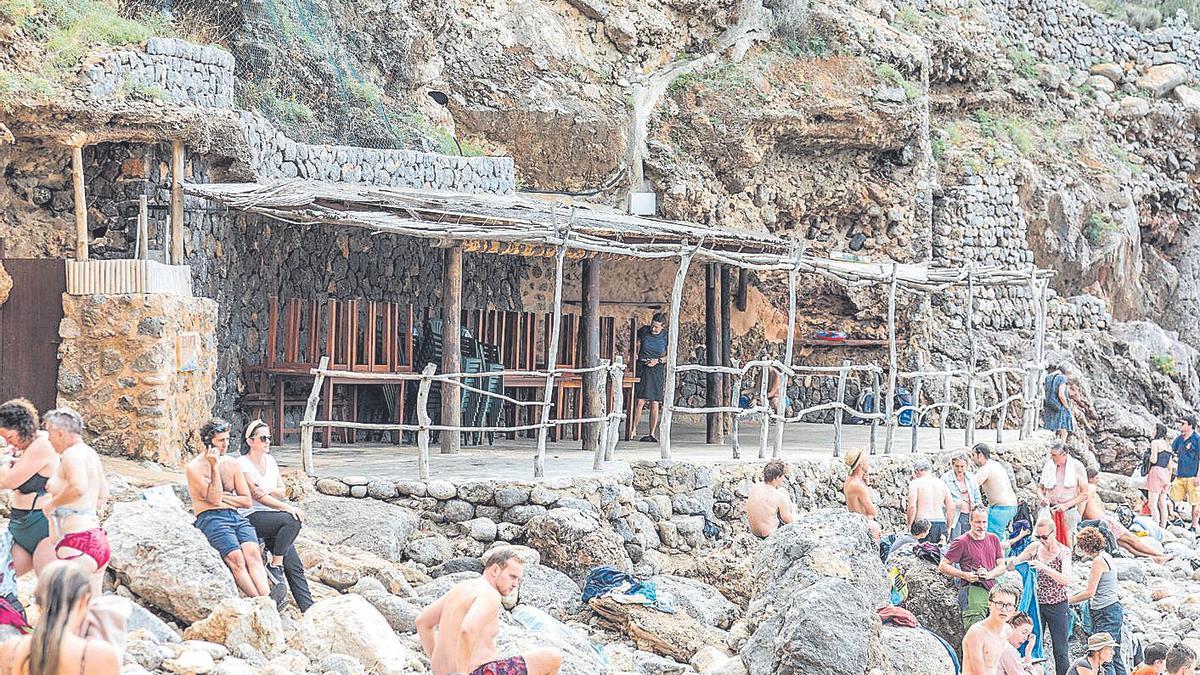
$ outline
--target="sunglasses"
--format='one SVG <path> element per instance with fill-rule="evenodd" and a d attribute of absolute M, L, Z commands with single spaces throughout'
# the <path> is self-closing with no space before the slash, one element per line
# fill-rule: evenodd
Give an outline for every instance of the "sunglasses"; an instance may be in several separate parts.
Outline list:
<path fill-rule="evenodd" d="M 257 440 L 264 441 L 270 442 L 273 438 L 269 435 L 260 435 L 253 437 Z"/>
<path fill-rule="evenodd" d="M 1039 534 L 1034 536 L 1038 539 L 1043 541 L 1047 541 L 1053 538 L 1053 535 L 1049 534 Z"/>

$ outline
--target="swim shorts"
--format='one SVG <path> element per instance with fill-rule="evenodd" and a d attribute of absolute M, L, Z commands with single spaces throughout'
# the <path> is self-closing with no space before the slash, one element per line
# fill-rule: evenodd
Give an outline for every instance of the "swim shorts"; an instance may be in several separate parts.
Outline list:
<path fill-rule="evenodd" d="M 258 543 L 257 532 L 246 518 L 233 509 L 224 508 L 204 511 L 195 517 L 195 525 L 206 537 L 213 548 L 224 558 L 245 543 Z"/>
<path fill-rule="evenodd" d="M 61 548 L 66 547 L 77 550 L 81 554 L 68 557 L 58 556 L 63 560 L 73 560 L 85 555 L 93 559 L 99 569 L 104 567 L 110 559 L 110 549 L 106 533 L 104 529 L 98 527 L 79 532 L 69 533 L 63 536 L 55 546 L 56 555 Z"/>
<path fill-rule="evenodd" d="M 501 660 L 486 663 L 473 671 L 469 675 L 528 675 L 527 665 L 523 656 L 516 656 Z"/>

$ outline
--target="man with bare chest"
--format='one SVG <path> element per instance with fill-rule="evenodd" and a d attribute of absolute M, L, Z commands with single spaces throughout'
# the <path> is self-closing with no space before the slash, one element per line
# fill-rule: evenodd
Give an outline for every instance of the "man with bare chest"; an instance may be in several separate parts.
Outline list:
<path fill-rule="evenodd" d="M 996 583 L 989 592 L 989 613 L 987 617 L 971 626 L 964 637 L 962 646 L 963 660 L 962 675 L 993 675 L 998 672 L 998 666 L 1000 659 L 1008 645 L 1011 628 L 1007 622 L 1015 612 L 1020 590 L 1002 583 Z"/>
<path fill-rule="evenodd" d="M 499 631 L 499 615 L 502 597 L 515 591 L 523 573 L 524 564 L 512 547 L 500 546 L 489 552 L 484 560 L 484 571 L 481 577 L 461 581 L 417 616 L 416 626 L 423 650 L 430 659 L 433 675 L 467 674 L 472 675 L 556 675 L 561 667 L 561 657 L 557 651 L 543 648 L 531 650 L 525 654 L 498 659 L 495 639 Z"/>
<path fill-rule="evenodd" d="M 237 509 L 250 507 L 251 499 L 248 485 L 235 460 L 225 456 L 229 444 L 230 428 L 224 420 L 212 419 L 199 430 L 205 450 L 186 464 L 186 478 L 195 516 L 195 525 L 205 536 L 229 568 L 239 589 L 249 597 L 270 595 L 279 607 L 286 601 L 287 587 L 282 583 L 271 583 L 264 566 L 256 532 L 247 519 L 240 515 Z"/>
<path fill-rule="evenodd" d="M 791 499 L 782 486 L 787 470 L 783 462 L 779 460 L 772 460 L 764 467 L 763 481 L 752 486 L 745 504 L 747 519 L 752 532 L 759 537 L 768 537 L 782 524 L 792 523 L 794 516 L 794 509 Z"/>

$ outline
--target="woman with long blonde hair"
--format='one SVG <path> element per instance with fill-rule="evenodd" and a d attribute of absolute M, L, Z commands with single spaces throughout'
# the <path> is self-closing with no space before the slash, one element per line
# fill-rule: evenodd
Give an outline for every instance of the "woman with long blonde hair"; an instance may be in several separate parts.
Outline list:
<path fill-rule="evenodd" d="M 56 561 L 49 564 L 39 576 L 36 597 L 41 616 L 31 635 L 11 638 L 0 647 L 0 670 L 10 675 L 118 675 L 120 668 L 120 657 L 115 647 L 106 641 L 79 637 L 92 598 L 90 579 L 78 566 L 65 561 Z"/>

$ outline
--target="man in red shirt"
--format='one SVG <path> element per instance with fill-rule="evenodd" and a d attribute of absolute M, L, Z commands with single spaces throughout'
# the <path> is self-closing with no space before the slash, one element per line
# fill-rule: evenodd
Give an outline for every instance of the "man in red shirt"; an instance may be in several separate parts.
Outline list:
<path fill-rule="evenodd" d="M 988 613 L 988 596 L 995 579 L 1005 572 L 1002 549 L 999 537 L 987 531 L 988 517 L 987 507 L 977 506 L 972 511 L 970 517 L 970 530 L 953 541 L 938 566 L 938 571 L 957 580 L 959 588 L 959 601 L 964 627 L 968 629 L 974 624 L 986 617 Z"/>

